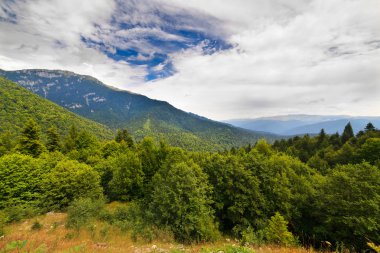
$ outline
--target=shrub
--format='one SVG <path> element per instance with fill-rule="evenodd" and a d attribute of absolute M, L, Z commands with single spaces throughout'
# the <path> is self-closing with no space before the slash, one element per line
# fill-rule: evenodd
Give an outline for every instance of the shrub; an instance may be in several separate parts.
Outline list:
<path fill-rule="evenodd" d="M 283 217 L 280 213 L 277 212 L 269 221 L 268 226 L 266 229 L 266 235 L 265 235 L 267 242 L 279 245 L 288 246 L 290 246 L 296 244 L 296 239 L 291 232 L 288 231 L 287 227 L 288 223 Z"/>
<path fill-rule="evenodd" d="M 43 227 L 43 225 L 37 221 L 35 221 L 31 227 L 32 230 L 41 230 Z"/>
<path fill-rule="evenodd" d="M 97 199 L 102 197 L 102 189 L 100 185 L 100 178 L 97 172 L 91 167 L 85 164 L 70 160 L 65 160 L 57 163 L 57 165 L 46 176 L 43 182 L 44 186 L 45 198 L 44 205 L 51 208 L 58 209 L 62 209 L 68 206 L 74 199 L 85 198 Z"/>
<path fill-rule="evenodd" d="M 67 227 L 72 228 L 79 230 L 81 227 L 90 225 L 92 221 L 98 217 L 99 213 L 104 207 L 104 200 L 102 199 L 95 200 L 88 198 L 82 198 L 80 199 L 74 200 L 68 208 L 68 212 L 67 223 L 66 222 Z"/>

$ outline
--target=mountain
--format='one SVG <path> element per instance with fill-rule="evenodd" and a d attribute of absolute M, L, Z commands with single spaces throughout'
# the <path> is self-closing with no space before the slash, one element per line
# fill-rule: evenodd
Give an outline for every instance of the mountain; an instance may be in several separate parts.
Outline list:
<path fill-rule="evenodd" d="M 92 77 L 80 75 L 71 72 L 55 70 L 20 70 L 18 71 L 0 71 L 0 76 L 4 76 L 44 98 L 48 99 L 61 106 L 79 115 L 108 126 L 112 129 L 127 128 L 138 140 L 148 135 L 160 139 L 165 139 L 171 144 L 193 150 L 218 150 L 229 147 L 243 145 L 256 142 L 260 138 L 266 138 L 270 141 L 278 137 L 270 134 L 254 132 L 211 120 L 179 110 L 166 102 L 151 99 L 145 96 L 109 87 Z"/>
<path fill-rule="evenodd" d="M 364 129 L 364 128 L 368 122 L 372 122 L 377 128 L 380 128 L 380 117 L 358 117 L 342 115 L 289 115 L 282 116 L 267 117 L 252 119 L 241 119 L 227 120 L 225 122 L 235 126 L 255 131 L 264 131 L 282 135 L 292 135 L 315 134 L 319 133 L 322 128 L 324 129 L 326 133 L 332 134 L 337 132 L 341 133 L 348 122 L 350 122 L 353 128 L 354 132 L 357 132 Z"/>
<path fill-rule="evenodd" d="M 57 128 L 61 135 L 65 135 L 73 123 L 80 129 L 85 129 L 96 136 L 100 139 L 109 139 L 114 136 L 113 132 L 107 127 L 79 116 L 39 96 L 34 94 L 26 89 L 0 76 L 0 132 L 5 131 L 9 131 L 17 134 L 23 127 L 25 123 L 29 118 L 33 118 L 41 126 L 42 131 L 46 131 L 49 127 L 54 126 Z"/>

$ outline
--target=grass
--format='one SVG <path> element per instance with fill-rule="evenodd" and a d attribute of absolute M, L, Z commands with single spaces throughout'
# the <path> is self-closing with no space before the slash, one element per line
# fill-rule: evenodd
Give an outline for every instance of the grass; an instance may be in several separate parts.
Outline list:
<path fill-rule="evenodd" d="M 49 213 L 44 215 L 9 225 L 5 227 L 5 236 L 0 238 L 0 253 L 7 252 L 34 252 L 38 253 L 49 252 L 121 252 L 142 253 L 149 252 L 156 253 L 160 252 L 177 253 L 188 252 L 215 253 L 219 252 L 228 253 L 305 253 L 311 253 L 316 251 L 299 248 L 287 248 L 268 246 L 256 247 L 250 248 L 240 247 L 238 242 L 227 238 L 220 240 L 216 243 L 212 243 L 191 245 L 184 245 L 173 242 L 154 241 L 150 243 L 138 242 L 132 241 L 131 236 L 127 233 L 122 233 L 119 229 L 104 222 L 98 221 L 78 231 L 74 229 L 69 229 L 65 226 L 67 214 L 63 213 Z M 37 219 L 41 229 L 32 229 Z"/>

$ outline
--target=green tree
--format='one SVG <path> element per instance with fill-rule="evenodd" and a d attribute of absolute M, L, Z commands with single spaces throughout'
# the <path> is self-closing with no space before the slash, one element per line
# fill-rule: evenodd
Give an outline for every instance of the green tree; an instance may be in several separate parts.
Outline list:
<path fill-rule="evenodd" d="M 368 132 L 376 130 L 375 126 L 370 122 L 366 125 L 365 130 L 365 132 Z"/>
<path fill-rule="evenodd" d="M 374 166 L 367 163 L 352 165 L 344 165 L 338 166 L 328 174 L 324 181 L 321 181 L 316 198 L 317 202 L 316 209 L 318 210 L 317 221 L 318 225 L 313 232 L 322 240 L 326 238 L 333 242 L 343 242 L 347 245 L 355 246 L 357 250 L 365 247 L 367 240 L 376 241 L 380 241 L 380 176 L 380 170 Z"/>
<path fill-rule="evenodd" d="M 110 180 L 108 185 L 110 197 L 113 200 L 129 201 L 134 198 L 141 196 L 144 177 L 140 160 L 138 156 L 135 152 L 127 151 L 126 153 L 118 155 L 119 156 L 109 158 L 109 165 L 111 169 L 112 173 L 112 179 Z"/>
<path fill-rule="evenodd" d="M 47 140 L 46 147 L 49 152 L 52 152 L 61 150 L 62 146 L 61 143 L 60 136 L 56 127 L 52 126 L 47 131 Z"/>
<path fill-rule="evenodd" d="M 223 156 L 219 154 L 215 154 L 208 157 L 201 163 L 204 170 L 209 175 L 209 180 L 214 189 L 213 194 L 213 198 L 214 202 L 213 206 L 216 211 L 216 215 L 218 218 L 223 229 L 227 231 L 234 229 L 238 233 L 249 226 L 256 226 L 255 222 L 263 218 L 262 210 L 265 205 L 263 196 L 260 191 L 258 178 L 254 176 L 252 172 L 244 168 L 244 163 L 240 161 L 236 156 L 228 155 Z"/>
<path fill-rule="evenodd" d="M 267 242 L 275 244 L 284 246 L 288 246 L 295 245 L 297 240 L 296 239 L 291 232 L 289 232 L 287 227 L 288 223 L 280 213 L 276 212 L 274 216 L 273 215 L 269 221 L 268 226 L 265 230 L 266 234 L 265 235 Z"/>
<path fill-rule="evenodd" d="M 365 142 L 360 148 L 357 152 L 357 157 L 358 155 L 359 160 L 364 160 L 372 164 L 376 164 L 380 159 L 380 138 L 370 138 L 365 141 Z"/>
<path fill-rule="evenodd" d="M 45 148 L 40 139 L 40 129 L 36 122 L 32 119 L 29 119 L 25 124 L 18 142 L 17 149 L 19 151 L 24 154 L 27 154 L 32 156 L 35 157 L 39 156 L 43 151 L 44 153 Z"/>
<path fill-rule="evenodd" d="M 115 141 L 119 143 L 124 142 L 126 143 L 129 148 L 130 146 L 130 148 L 134 146 L 134 142 L 133 139 L 129 133 L 127 129 L 124 129 L 120 130 L 120 128 L 117 132 L 115 139 Z"/>
<path fill-rule="evenodd" d="M 79 132 L 76 126 L 75 125 L 71 125 L 71 126 L 68 133 L 65 138 L 64 147 L 65 147 L 65 151 L 68 152 L 76 148 L 76 141 L 78 137 L 79 133 Z"/>
<path fill-rule="evenodd" d="M 64 160 L 58 162 L 54 168 L 52 168 L 50 172 L 45 175 L 42 182 L 44 191 L 44 206 L 49 208 L 60 209 L 67 207 L 74 199 L 81 198 L 90 198 L 97 199 L 102 196 L 102 189 L 100 185 L 100 178 L 97 172 L 91 167 L 85 164 L 70 160 Z"/>
<path fill-rule="evenodd" d="M 341 138 L 343 144 L 347 142 L 347 141 L 353 137 L 354 137 L 354 134 L 350 121 L 345 127 L 343 132 Z"/>
<path fill-rule="evenodd" d="M 48 168 L 44 168 L 44 167 L 39 159 L 35 159 L 28 155 L 18 154 L 9 154 L 0 158 L 0 209 L 10 205 L 32 205 L 37 206 L 43 198 L 41 182 L 44 174 L 48 172 Z"/>
<path fill-rule="evenodd" d="M 216 226 L 214 223 L 214 217 L 213 212 L 210 206 L 211 201 L 208 195 L 210 188 L 207 182 L 207 177 L 197 165 L 190 160 L 185 161 L 166 163 L 154 176 L 152 180 L 152 190 L 147 203 L 152 222 L 160 227 L 167 226 L 173 233 L 176 239 L 183 242 L 206 241 L 215 239 L 218 234 Z M 178 158 L 173 157 L 172 161 Z"/>

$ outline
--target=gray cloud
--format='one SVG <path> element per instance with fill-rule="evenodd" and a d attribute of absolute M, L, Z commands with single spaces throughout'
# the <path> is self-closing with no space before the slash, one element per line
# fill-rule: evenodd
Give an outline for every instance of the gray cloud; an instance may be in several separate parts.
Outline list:
<path fill-rule="evenodd" d="M 222 119 L 294 113 L 368 115 L 380 115 L 380 28 L 380 0 L 296 0 L 292 1 L 280 0 L 253 1 L 249 0 L 224 1 L 216 0 L 185 0 L 125 1 L 125 9 L 134 8 L 132 12 L 117 11 L 117 1 L 101 0 L 54 0 L 4 1 L 0 3 L 0 68 L 9 69 L 32 68 L 58 68 L 95 76 L 105 83 L 167 101 L 182 109 L 215 119 Z M 87 48 L 80 39 L 82 35 L 111 45 L 109 49 L 124 42 L 118 40 L 118 36 L 142 38 L 146 35 L 159 37 L 165 40 L 175 39 L 160 28 L 160 17 L 156 15 L 160 8 L 189 20 L 178 22 L 177 26 L 186 25 L 205 30 L 212 25 L 211 33 L 216 33 L 236 47 L 206 56 L 199 46 L 172 54 L 176 74 L 166 79 L 145 83 L 146 68 L 133 66 L 123 61 L 114 61 L 95 48 Z M 111 23 L 116 13 L 116 18 L 134 23 L 157 24 L 154 28 L 131 30 L 115 29 Z M 149 52 L 159 50 L 159 46 L 154 48 L 142 40 L 130 40 L 133 45 Z M 135 58 L 148 56 L 138 55 Z"/>

